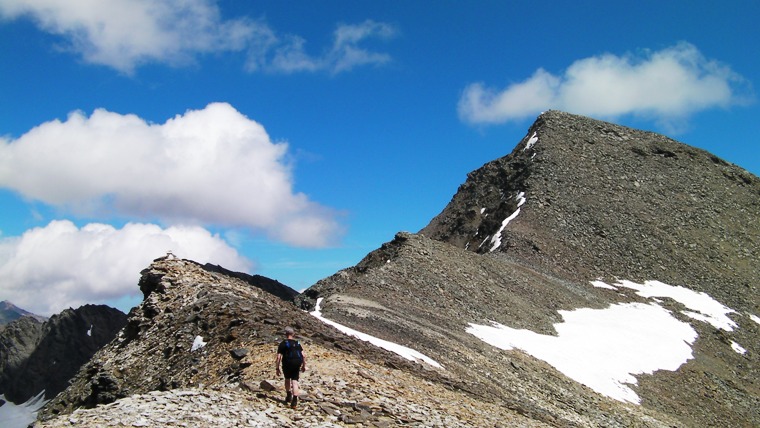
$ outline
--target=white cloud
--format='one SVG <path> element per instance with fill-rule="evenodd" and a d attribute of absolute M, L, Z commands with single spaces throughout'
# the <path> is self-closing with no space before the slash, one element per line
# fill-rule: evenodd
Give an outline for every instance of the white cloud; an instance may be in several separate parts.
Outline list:
<path fill-rule="evenodd" d="M 617 56 L 608 54 L 577 60 L 559 77 L 540 68 L 532 76 L 524 81 L 512 84 L 502 90 L 487 88 L 481 83 L 470 84 L 465 90 L 459 102 L 459 115 L 463 120 L 473 123 L 500 123 L 532 116 L 546 109 L 559 109 L 578 114 L 600 117 L 616 117 L 627 113 L 657 118 L 664 123 L 675 123 L 701 110 L 747 102 L 749 97 L 740 93 L 745 80 L 727 66 L 706 58 L 691 44 L 683 42 L 657 52 L 648 51 L 643 55 Z"/>
<path fill-rule="evenodd" d="M 103 303 L 128 296 L 140 295 L 138 287 L 139 273 L 154 259 L 171 251 L 178 257 L 191 259 L 200 263 L 214 263 L 236 271 L 250 271 L 252 264 L 221 238 L 199 227 L 171 227 L 163 229 L 157 225 L 129 223 L 119 230 L 110 225 L 94 223 L 79 228 L 67 220 L 51 221 L 47 226 L 28 230 L 22 236 L 0 239 L 0 299 L 11 301 L 18 306 L 37 314 L 49 315 L 70 307 L 75 308 L 87 303 Z"/>
<path fill-rule="evenodd" d="M 206 0 L 77 0 L 73 1 L 55 0 L 4 0 L 0 5 L 0 16 L 9 19 L 30 16 L 43 31 L 65 37 L 69 44 L 68 48 L 82 55 L 87 62 L 109 66 L 130 74 L 140 64 L 153 61 L 175 63 L 188 62 L 196 53 L 203 53 L 243 49 L 258 32 L 259 23 L 247 19 L 223 20 L 214 1 Z"/>
<path fill-rule="evenodd" d="M 389 25 L 368 20 L 360 24 L 337 26 L 333 46 L 320 56 L 310 56 L 304 51 L 305 40 L 296 35 L 278 35 L 265 21 L 246 18 L 224 20 L 215 0 L 3 0 L 0 4 L 0 18 L 8 19 L 31 18 L 41 30 L 63 37 L 66 44 L 64 48 L 80 54 L 86 62 L 108 66 L 128 74 L 143 64 L 153 62 L 181 65 L 194 62 L 196 55 L 229 51 L 245 53 L 248 71 L 263 70 L 270 72 L 309 72 L 325 70 L 334 73 L 347 71 L 361 65 L 382 64 L 391 60 L 389 55 L 368 50 L 358 45 L 367 39 L 387 39 L 395 34 L 395 29 Z"/>
<path fill-rule="evenodd" d="M 272 237 L 297 246 L 316 247 L 327 245 L 337 237 L 340 228 L 331 211 L 310 201 L 305 194 L 293 192 L 291 167 L 284 160 L 288 147 L 283 143 L 272 143 L 263 126 L 244 116 L 227 103 L 215 103 L 201 110 L 189 111 L 161 124 L 151 124 L 134 115 L 124 115 L 98 109 L 89 117 L 75 111 L 64 121 L 55 120 L 41 124 L 15 140 L 0 139 L 0 186 L 17 191 L 25 196 L 81 214 L 108 217 L 113 215 L 179 224 L 202 224 L 263 230 Z"/>
<path fill-rule="evenodd" d="M 381 65 L 391 61 L 390 55 L 369 50 L 359 45 L 367 39 L 388 39 L 396 35 L 396 29 L 388 24 L 368 20 L 360 24 L 350 25 L 343 24 L 338 26 L 334 33 L 334 38 L 332 47 L 320 56 L 312 56 L 306 53 L 305 48 L 306 41 L 298 36 L 286 36 L 284 40 L 271 43 L 270 48 L 275 51 L 270 62 L 262 59 L 261 54 L 249 61 L 249 69 L 254 70 L 262 64 L 269 64 L 261 67 L 269 71 L 278 72 L 294 72 L 307 71 L 311 72 L 323 70 L 336 74 L 354 69 L 359 66 L 370 65 Z"/>

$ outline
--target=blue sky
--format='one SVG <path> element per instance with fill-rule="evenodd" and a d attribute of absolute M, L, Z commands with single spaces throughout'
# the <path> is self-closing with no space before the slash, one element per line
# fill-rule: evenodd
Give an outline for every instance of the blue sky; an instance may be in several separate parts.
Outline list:
<path fill-rule="evenodd" d="M 139 301 L 138 272 L 169 249 L 179 256 L 271 277 L 300 290 L 356 262 L 401 230 L 416 232 L 443 209 L 470 171 L 510 152 L 540 112 L 553 108 L 663 133 L 760 174 L 760 117 L 755 88 L 760 77 L 759 32 L 760 4 L 749 0 L 720 4 L 706 1 L 638 2 L 359 2 L 354 1 L 296 2 L 69 0 L 0 0 L 0 297 L 39 314 L 49 314 L 85 303 L 105 303 L 127 310 Z"/>

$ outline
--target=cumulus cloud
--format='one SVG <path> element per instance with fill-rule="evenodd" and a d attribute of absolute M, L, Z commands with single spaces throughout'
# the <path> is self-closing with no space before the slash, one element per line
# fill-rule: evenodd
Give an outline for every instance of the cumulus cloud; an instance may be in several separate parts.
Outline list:
<path fill-rule="evenodd" d="M 694 45 L 683 42 L 657 52 L 646 51 L 643 55 L 628 54 L 623 56 L 608 54 L 578 60 L 568 67 L 562 75 L 557 76 L 539 68 L 530 78 L 501 89 L 488 88 L 483 83 L 475 83 L 466 87 L 458 106 L 460 119 L 472 123 L 499 123 L 526 118 L 548 109 L 559 109 L 574 113 L 598 117 L 614 117 L 630 114 L 656 118 L 665 123 L 679 121 L 699 111 L 716 107 L 726 107 L 747 102 L 751 97 L 745 80 L 727 66 L 704 57 Z"/>
<path fill-rule="evenodd" d="M 233 50 L 242 50 L 259 31 L 261 23 L 247 19 L 223 20 L 214 1 L 206 0 L 86 0 L 67 1 L 56 0 L 6 0 L 0 3 L 0 16 L 9 19 L 31 17 L 41 29 L 52 34 L 63 36 L 68 43 L 68 48 L 82 55 L 87 62 L 109 66 L 130 74 L 136 66 L 150 61 L 181 63 L 189 61 L 195 54 Z"/>
<path fill-rule="evenodd" d="M 176 224 L 202 224 L 226 227 L 244 227 L 265 232 L 272 238 L 297 246 L 316 247 L 328 245 L 339 235 L 340 227 L 332 210 L 314 203 L 305 194 L 294 192 L 291 166 L 286 162 L 287 144 L 273 143 L 263 127 L 225 103 L 214 103 L 201 110 L 188 111 L 161 124 L 149 123 L 134 115 L 123 115 L 98 108 L 88 117 L 80 112 L 71 113 L 65 121 L 55 120 L 41 124 L 15 140 L 0 138 L 0 186 L 15 190 L 28 198 L 44 202 L 78 214 L 109 218 L 113 215 Z"/>
<path fill-rule="evenodd" d="M 336 73 L 349 70 L 360 65 L 385 63 L 390 59 L 389 55 L 370 51 L 359 46 L 360 42 L 370 38 L 388 38 L 395 32 L 390 25 L 368 21 L 355 25 L 340 25 L 336 31 L 334 44 L 324 55 L 316 57 L 308 56 L 304 50 L 305 40 L 295 35 L 279 35 L 264 20 L 245 17 L 234 19 L 223 19 L 215 0 L 4 0 L 0 4 L 0 18 L 10 19 L 31 18 L 42 31 L 62 37 L 65 42 L 64 48 L 80 54 L 86 62 L 108 66 L 130 75 L 141 64 L 153 62 L 177 65 L 192 63 L 197 55 L 221 52 L 240 52 L 247 55 L 246 66 L 248 70 L 265 70 L 271 72 L 289 72 L 326 70 Z"/>
<path fill-rule="evenodd" d="M 78 229 L 71 221 L 53 221 L 46 226 L 29 230 L 19 237 L 0 239 L 0 300 L 8 300 L 20 307 L 41 315 L 50 315 L 70 307 L 75 308 L 87 303 L 104 303 L 128 296 L 140 296 L 138 285 L 139 273 L 154 259 L 171 251 L 180 258 L 187 258 L 202 263 L 214 263 L 236 271 L 250 271 L 252 264 L 220 238 L 199 227 L 170 227 L 165 229 L 153 224 L 130 223 L 118 230 L 111 225 L 92 223 Z"/>

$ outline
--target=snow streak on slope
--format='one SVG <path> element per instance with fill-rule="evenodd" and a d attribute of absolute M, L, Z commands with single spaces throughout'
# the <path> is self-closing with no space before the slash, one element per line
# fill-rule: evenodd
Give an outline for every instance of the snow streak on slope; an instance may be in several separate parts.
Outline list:
<path fill-rule="evenodd" d="M 538 140 L 537 134 L 538 133 L 534 132 L 527 143 L 523 150 L 524 151 L 531 149 L 535 144 Z"/>
<path fill-rule="evenodd" d="M 519 215 L 521 208 L 520 208 L 526 201 L 524 192 L 519 192 L 516 196 L 517 202 L 518 200 L 517 208 L 514 212 L 503 221 L 501 227 L 496 233 L 491 240 L 492 248 L 491 246 L 490 252 L 493 252 L 501 246 L 501 235 L 506 226 Z"/>
<path fill-rule="evenodd" d="M 750 314 L 749 316 L 751 320 L 752 320 L 756 323 L 760 325 L 760 318 L 753 314 Z"/>
<path fill-rule="evenodd" d="M 690 324 L 676 319 L 670 311 L 654 303 L 627 303 L 615 304 L 605 309 L 582 308 L 571 311 L 559 311 L 564 321 L 554 325 L 558 336 L 544 335 L 527 330 L 519 330 L 493 322 L 489 325 L 470 324 L 466 331 L 494 346 L 507 350 L 518 348 L 537 358 L 544 360 L 569 377 L 613 399 L 639 404 L 640 400 L 637 394 L 625 384 L 637 384 L 635 375 L 652 373 L 658 370 L 675 370 L 692 357 L 692 345 L 699 335 Z M 592 284 L 596 287 L 615 290 L 619 287 L 635 289 L 638 295 L 649 298 L 669 297 L 692 310 L 682 312 L 695 320 L 706 322 L 717 328 L 730 331 L 737 325 L 725 315 L 733 311 L 705 294 L 655 281 L 647 281 L 644 285 L 622 280 L 616 287 L 596 280 Z M 734 343 L 733 350 L 741 354 L 744 348 Z"/>
<path fill-rule="evenodd" d="M 323 322 L 332 326 L 346 334 L 371 343 L 374 345 L 395 353 L 409 360 L 414 361 L 421 360 L 430 365 L 439 368 L 443 367 L 434 360 L 427 356 L 413 349 L 366 334 L 342 325 L 322 317 L 320 308 L 323 298 L 318 298 L 316 303 L 315 310 L 309 313 Z"/>

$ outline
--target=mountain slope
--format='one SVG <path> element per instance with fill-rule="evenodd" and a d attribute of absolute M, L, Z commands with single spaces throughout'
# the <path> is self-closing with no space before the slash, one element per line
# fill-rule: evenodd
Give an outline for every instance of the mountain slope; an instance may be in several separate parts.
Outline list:
<path fill-rule="evenodd" d="M 356 266 L 320 281 L 297 298 L 297 303 L 309 309 L 322 297 L 322 313 L 348 326 L 417 349 L 430 349 L 446 369 L 462 377 L 471 376 L 480 388 L 489 388 L 497 398 L 523 413 L 552 424 L 629 425 L 658 423 L 693 426 L 760 425 L 758 340 L 760 313 L 756 279 L 760 277 L 760 179 L 703 151 L 682 144 L 663 136 L 551 110 L 540 116 L 512 153 L 471 173 L 446 208 L 418 234 L 404 234 L 370 254 Z M 610 360 L 625 360 L 625 353 L 598 358 L 590 354 L 625 349 L 614 336 L 648 338 L 671 328 L 685 331 L 687 338 L 664 339 L 659 344 L 682 346 L 683 359 L 667 368 L 659 363 L 614 374 L 613 392 L 604 392 L 594 378 Z M 607 345 L 584 342 L 578 354 L 550 355 L 552 348 L 561 348 L 573 320 L 585 314 L 607 317 L 585 322 L 595 327 L 609 322 L 611 312 L 639 317 L 624 321 Z M 636 407 L 617 407 L 582 385 L 619 400 L 642 403 Z M 722 308 L 723 325 L 693 299 L 702 299 L 713 307 Z M 653 349 L 648 353 L 666 357 L 672 352 Z M 659 323 L 639 331 L 656 315 Z M 625 342 L 635 353 L 642 349 Z"/>

